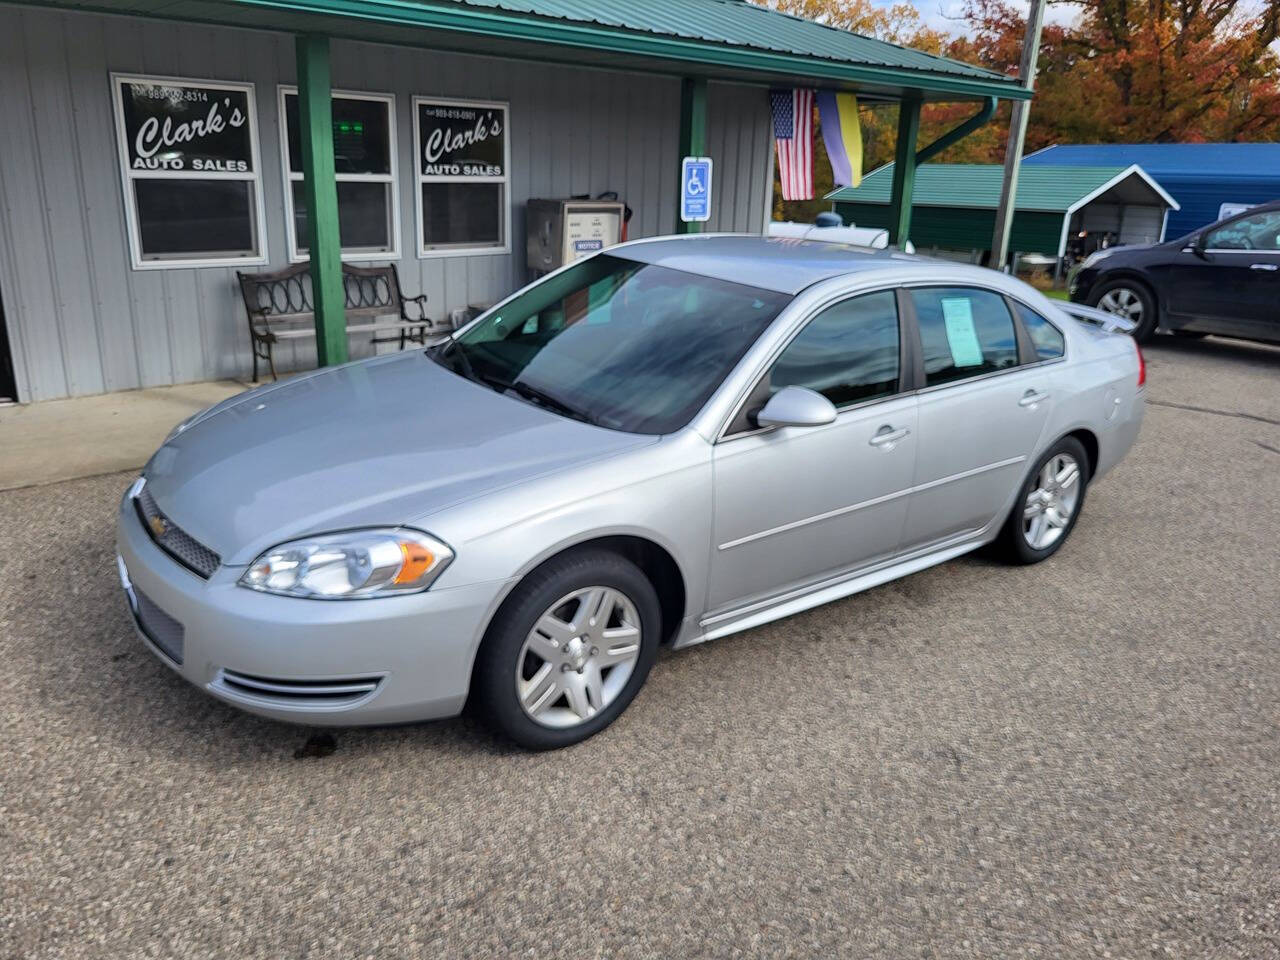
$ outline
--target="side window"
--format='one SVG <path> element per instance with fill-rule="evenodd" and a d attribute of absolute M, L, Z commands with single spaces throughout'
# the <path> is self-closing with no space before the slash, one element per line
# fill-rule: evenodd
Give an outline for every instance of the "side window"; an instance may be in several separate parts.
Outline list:
<path fill-rule="evenodd" d="M 1274 252 L 1280 250 L 1280 211 L 1267 211 L 1243 217 L 1212 231 L 1205 237 L 1205 249 L 1265 251 Z"/>
<path fill-rule="evenodd" d="M 1015 367 L 1018 363 L 1017 344 L 1013 320 L 1002 296 L 990 291 L 961 287 L 910 289 L 910 293 L 917 315 L 922 343 L 927 387 Z"/>
<path fill-rule="evenodd" d="M 1060 330 L 1049 321 L 1026 306 L 1015 301 L 1015 309 L 1032 342 L 1039 360 L 1050 360 L 1062 357 L 1065 350 L 1064 337 Z"/>
<path fill-rule="evenodd" d="M 893 394 L 898 390 L 899 367 L 899 328 L 895 294 L 891 290 L 855 297 L 832 306 L 813 317 L 784 350 L 771 370 L 769 387 L 771 395 L 787 386 L 802 386 L 822 394 L 837 406 Z"/>

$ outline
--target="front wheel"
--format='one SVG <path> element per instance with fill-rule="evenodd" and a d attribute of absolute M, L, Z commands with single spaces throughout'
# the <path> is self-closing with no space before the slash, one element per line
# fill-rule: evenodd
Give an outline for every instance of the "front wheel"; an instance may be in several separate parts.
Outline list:
<path fill-rule="evenodd" d="M 1000 535 L 1000 544 L 1007 559 L 1016 564 L 1038 563 L 1053 555 L 1063 544 L 1073 529 L 1085 499 L 1089 466 L 1088 456 L 1082 444 L 1073 437 L 1063 437 L 1043 456 L 1022 487 L 1009 517 Z"/>
<path fill-rule="evenodd" d="M 1125 279 L 1107 282 L 1099 290 L 1094 302 L 1096 308 L 1118 316 L 1135 324 L 1132 335 L 1138 343 L 1146 343 L 1154 335 L 1158 320 L 1156 302 L 1150 291 L 1141 283 Z"/>
<path fill-rule="evenodd" d="M 477 658 L 474 685 L 480 707 L 491 724 L 519 745 L 532 749 L 554 749 L 582 741 L 608 726 L 628 706 L 644 682 L 657 654 L 661 620 L 659 600 L 651 583 L 639 568 L 614 552 L 585 550 L 552 559 L 527 577 L 506 601 L 490 626 Z"/>

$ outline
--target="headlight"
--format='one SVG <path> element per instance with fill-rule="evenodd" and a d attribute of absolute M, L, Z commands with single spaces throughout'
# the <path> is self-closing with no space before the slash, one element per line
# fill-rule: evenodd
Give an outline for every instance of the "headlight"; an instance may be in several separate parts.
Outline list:
<path fill-rule="evenodd" d="M 284 543 L 267 551 L 251 564 L 239 581 L 241 586 L 278 595 L 318 599 L 360 599 L 423 591 L 436 579 L 455 555 L 446 544 L 416 530 L 396 528 L 342 532 Z"/>
<path fill-rule="evenodd" d="M 1091 254 L 1082 261 L 1080 265 L 1080 269 L 1085 269 L 1097 264 L 1101 260 L 1111 255 L 1113 251 L 1111 247 L 1098 250 Z"/>

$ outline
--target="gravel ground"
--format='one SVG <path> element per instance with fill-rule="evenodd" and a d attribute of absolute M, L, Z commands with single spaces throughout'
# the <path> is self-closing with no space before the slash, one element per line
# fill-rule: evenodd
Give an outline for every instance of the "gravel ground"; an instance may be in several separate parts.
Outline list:
<path fill-rule="evenodd" d="M 1048 565 L 1014 570 L 970 557 L 761 629 L 661 658 L 639 698 L 611 731 L 570 751 L 536 756 L 513 751 L 469 719 L 378 730 L 333 730 L 331 738 L 235 712 L 176 679 L 135 641 L 116 586 L 110 518 L 128 474 L 0 493 L 0 957 L 512 957 L 1280 957 L 1280 542 L 1280 350 L 1218 341 L 1163 342 L 1149 350 L 1151 407 L 1139 446 L 1090 496 L 1072 540 Z"/>

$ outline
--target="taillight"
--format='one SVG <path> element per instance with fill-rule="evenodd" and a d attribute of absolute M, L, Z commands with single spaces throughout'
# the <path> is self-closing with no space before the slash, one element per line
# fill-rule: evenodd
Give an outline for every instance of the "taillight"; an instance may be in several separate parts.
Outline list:
<path fill-rule="evenodd" d="M 1144 357 L 1140 346 L 1135 339 L 1134 344 L 1137 352 L 1138 366 L 1138 374 L 1137 387 L 1141 388 L 1145 385 L 1146 379 L 1146 366 Z"/>

